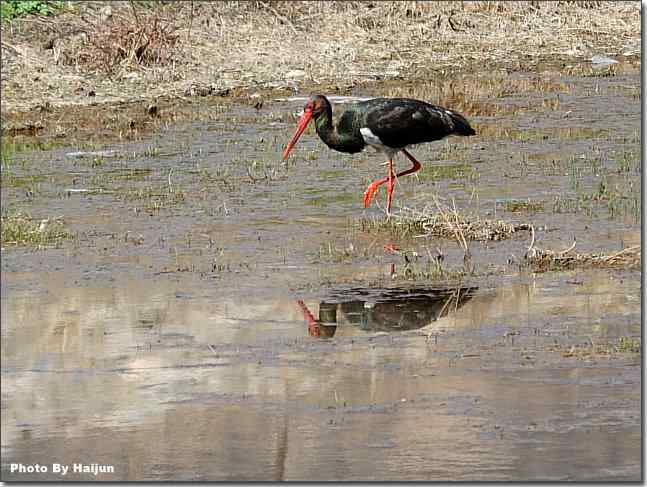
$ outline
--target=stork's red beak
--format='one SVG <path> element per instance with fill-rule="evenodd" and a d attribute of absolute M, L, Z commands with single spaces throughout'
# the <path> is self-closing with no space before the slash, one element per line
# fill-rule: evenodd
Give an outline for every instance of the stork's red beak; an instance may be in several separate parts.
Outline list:
<path fill-rule="evenodd" d="M 305 109 L 303 114 L 300 119 L 296 130 L 292 138 L 286 147 L 283 153 L 283 159 L 287 159 L 290 152 L 295 145 L 299 138 L 305 130 L 313 115 L 312 109 Z"/>

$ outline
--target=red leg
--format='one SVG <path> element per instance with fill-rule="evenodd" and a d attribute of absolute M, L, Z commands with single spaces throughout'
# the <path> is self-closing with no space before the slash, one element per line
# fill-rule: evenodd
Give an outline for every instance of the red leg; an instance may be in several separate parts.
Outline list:
<path fill-rule="evenodd" d="M 365 191 L 364 196 L 365 209 L 369 207 L 372 198 L 379 187 L 381 185 L 389 181 L 389 180 L 393 181 L 392 177 L 392 160 L 388 160 L 389 170 L 389 176 L 372 182 Z M 395 178 L 407 175 L 420 170 L 422 166 L 409 152 L 403 149 L 402 151 L 406 157 L 410 159 L 413 164 L 411 168 L 396 174 Z M 387 185 L 388 196 L 387 203 L 387 213 L 390 208 L 390 202 L 392 198 L 393 187 L 392 185 L 390 190 Z"/>
<path fill-rule="evenodd" d="M 413 164 L 413 166 L 409 169 L 397 174 L 395 178 L 399 177 L 404 176 L 417 171 L 421 169 L 421 163 L 414 158 L 409 152 L 404 149 L 402 149 L 402 151 L 405 155 Z"/>
<path fill-rule="evenodd" d="M 364 194 L 364 200 L 365 208 L 368 208 L 372 199 L 374 195 L 377 191 L 380 185 L 385 183 L 390 179 L 387 177 L 377 180 L 373 181 L 367 188 Z M 392 164 L 392 160 L 386 162 L 390 168 Z"/>
<path fill-rule="evenodd" d="M 392 160 L 389 160 L 388 167 L 387 193 L 387 201 L 386 214 L 389 215 L 392 202 L 392 198 L 396 176 L 394 175 L 392 167 Z"/>
<path fill-rule="evenodd" d="M 297 300 L 297 303 L 302 310 L 304 315 L 304 318 L 308 325 L 308 331 L 311 336 L 317 336 L 317 337 L 321 335 L 321 329 L 317 321 L 302 300 Z"/>

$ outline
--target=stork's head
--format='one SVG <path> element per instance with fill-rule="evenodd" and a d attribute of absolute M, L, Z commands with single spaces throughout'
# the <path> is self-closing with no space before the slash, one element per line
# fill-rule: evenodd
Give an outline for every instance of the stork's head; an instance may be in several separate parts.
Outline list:
<path fill-rule="evenodd" d="M 292 138 L 286 147 L 283 153 L 283 159 L 287 159 L 290 152 L 300 137 L 307 127 L 311 119 L 316 119 L 329 109 L 330 105 L 327 99 L 321 95 L 312 95 L 305 106 L 302 114 L 298 122 L 297 128 Z"/>

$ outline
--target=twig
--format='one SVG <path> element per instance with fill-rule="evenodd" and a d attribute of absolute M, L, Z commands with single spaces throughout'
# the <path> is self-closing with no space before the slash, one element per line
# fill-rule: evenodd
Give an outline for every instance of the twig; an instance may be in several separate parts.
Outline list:
<path fill-rule="evenodd" d="M 1 41 L 1 46 L 12 50 L 18 54 L 23 55 L 24 55 L 18 48 L 4 41 Z"/>
<path fill-rule="evenodd" d="M 135 6 L 133 0 L 130 0 L 129 3 L 133 12 L 133 14 L 138 25 L 140 23 Z"/>
<path fill-rule="evenodd" d="M 466 240 L 460 224 L 459 217 L 457 210 L 456 211 L 455 201 L 452 199 L 453 210 L 456 222 L 460 237 L 461 237 L 463 243 L 462 245 L 465 253 L 469 258 L 470 254 L 469 247 Z"/>
<path fill-rule="evenodd" d="M 247 166 L 246 169 L 247 173 L 253 184 L 260 180 L 254 177 L 251 172 L 250 166 Z"/>
<path fill-rule="evenodd" d="M 446 309 L 453 298 L 454 296 L 453 294 L 449 296 L 448 296 L 440 311 L 438 315 L 438 319 L 439 318 L 443 317 L 443 314 Z"/>
<path fill-rule="evenodd" d="M 634 245 L 634 246 L 626 248 L 620 251 L 606 257 L 607 260 L 612 260 L 617 257 L 623 254 L 628 252 L 632 252 L 637 249 L 640 248 L 640 245 Z"/>
<path fill-rule="evenodd" d="M 563 256 L 571 251 L 575 248 L 576 244 L 576 240 L 574 237 L 574 240 L 571 246 L 565 250 L 558 253 L 559 257 Z"/>
<path fill-rule="evenodd" d="M 190 38 L 193 20 L 194 14 L 194 2 L 195 1 L 191 0 L 190 4 L 191 4 L 190 18 L 188 30 L 187 35 L 187 43 L 190 43 Z"/>
<path fill-rule="evenodd" d="M 527 250 L 527 255 L 534 249 L 535 241 L 535 233 L 534 226 L 532 225 L 530 225 L 531 235 L 531 242 Z"/>
<path fill-rule="evenodd" d="M 464 29 L 458 29 L 454 24 L 452 17 L 453 14 L 450 14 L 450 16 L 448 16 L 448 22 L 452 30 L 456 32 L 464 32 Z"/>
<path fill-rule="evenodd" d="M 40 63 L 40 61 L 37 57 L 27 54 L 24 49 L 20 48 L 19 48 L 4 41 L 2 41 L 1 44 L 4 47 L 13 50 L 13 51 L 27 60 L 33 63 Z"/>

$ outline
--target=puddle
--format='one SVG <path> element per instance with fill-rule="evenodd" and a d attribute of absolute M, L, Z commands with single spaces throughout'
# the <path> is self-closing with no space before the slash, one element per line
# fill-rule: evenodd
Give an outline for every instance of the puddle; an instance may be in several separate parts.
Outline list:
<path fill-rule="evenodd" d="M 295 126 L 294 112 L 301 100 L 267 100 L 263 107 L 195 105 L 195 121 L 163 125 L 154 134 L 108 144 L 37 146 L 3 155 L 1 201 L 4 215 L 27 214 L 30 222 L 57 221 L 66 237 L 40 247 L 7 243 L 2 251 L 2 480 L 51 480 L 419 480 L 637 480 L 641 478 L 640 272 L 636 269 L 581 270 L 533 275 L 518 266 L 531 243 L 526 231 L 502 241 L 470 242 L 471 265 L 456 240 L 362 231 L 359 220 L 383 216 L 384 191 L 378 193 L 373 207 L 364 210 L 362 196 L 368 182 L 384 175 L 383 157 L 370 151 L 352 156 L 329 151 L 309 128 L 286 164 L 280 155 Z M 400 178 L 395 185 L 394 207 L 424 208 L 436 194 L 443 203 L 485 218 L 535 224 L 535 247 L 560 251 L 576 243 L 577 252 L 616 252 L 640 242 L 639 102 L 616 94 L 618 86 L 640 86 L 639 73 L 621 71 L 614 77 L 521 74 L 434 80 L 421 86 L 372 84 L 335 102 L 380 95 L 424 97 L 466 112 L 480 135 L 414 147 L 411 152 L 424 163 L 419 177 Z M 113 474 L 80 474 L 64 479 L 56 474 L 11 474 L 10 463 L 74 463 L 82 460 L 116 468 Z"/>
<path fill-rule="evenodd" d="M 640 288 L 636 280 L 595 272 L 564 276 L 582 283 L 566 285 L 545 276 L 495 288 L 469 289 L 457 306 L 449 290 L 330 288 L 324 299 L 304 297 L 310 308 L 329 321 L 333 303 L 339 332 L 325 341 L 308 336 L 300 308 L 289 293 L 268 292 L 263 296 L 220 296 L 186 280 L 152 284 L 138 281 L 78 287 L 61 275 L 42 282 L 42 288 L 13 292 L 11 301 L 3 299 L 2 313 L 10 326 L 3 327 L 3 479 L 18 478 L 5 470 L 11 462 L 71 462 L 89 456 L 97 463 L 115 465 L 115 474 L 97 477 L 104 480 L 143 479 L 365 479 L 547 479 L 598 478 L 617 467 L 616 458 L 636 459 L 621 478 L 636 478 L 640 469 L 640 356 L 626 354 L 565 357 L 567 350 L 593 340 L 596 344 L 615 343 L 619 336 L 640 334 Z M 410 325 L 393 329 L 394 316 Z M 448 296 L 452 300 L 446 310 L 438 309 Z M 394 462 L 393 455 L 417 461 Z M 34 292 L 39 297 L 39 307 L 33 307 Z"/>

